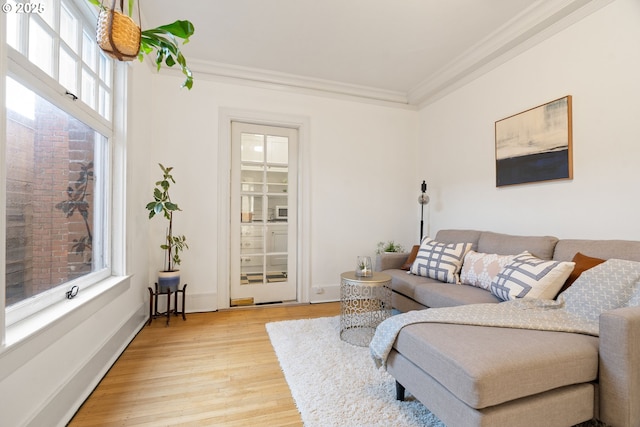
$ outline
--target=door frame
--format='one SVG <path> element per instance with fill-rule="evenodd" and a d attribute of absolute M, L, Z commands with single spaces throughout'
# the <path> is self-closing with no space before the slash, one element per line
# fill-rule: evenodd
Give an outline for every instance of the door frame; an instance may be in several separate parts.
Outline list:
<path fill-rule="evenodd" d="M 310 169 L 309 140 L 309 117 L 238 109 L 220 108 L 218 126 L 218 188 L 217 255 L 217 309 L 225 309 L 230 307 L 230 253 L 231 231 L 230 221 L 231 165 L 231 123 L 235 121 L 260 125 L 292 128 L 298 130 L 298 203 L 297 246 L 298 250 L 297 259 L 297 272 L 296 276 L 297 302 L 308 303 L 311 280 L 310 245 L 311 240 L 310 229 Z"/>
<path fill-rule="evenodd" d="M 238 121 L 232 121 L 232 134 L 231 219 L 230 299 L 244 301 L 253 300 L 254 304 L 298 301 L 297 292 L 297 256 L 298 230 L 297 226 L 298 204 L 298 133 L 297 129 L 289 127 L 256 125 Z M 282 271 L 269 265 L 280 256 L 283 248 L 278 251 L 267 244 L 274 243 L 272 236 L 284 226 L 285 231 L 286 265 L 287 277 L 282 281 L 270 282 L 266 279 L 257 283 L 248 283 L 242 284 L 240 279 L 245 264 L 243 260 L 252 260 L 261 259 L 261 274 L 271 271 Z M 242 177 L 245 169 L 244 165 L 248 158 L 243 161 L 242 142 L 243 134 L 252 134 L 261 135 L 261 142 L 264 150 L 261 162 L 249 164 L 259 167 L 261 177 L 259 189 L 255 188 L 249 193 L 242 192 Z M 275 190 L 268 177 L 272 165 L 279 164 L 283 159 L 269 161 L 269 153 L 268 136 L 277 136 L 286 138 L 286 164 L 287 190 L 283 200 Z M 243 193 L 247 200 L 253 196 L 259 195 L 260 211 L 253 212 L 255 216 L 259 212 L 260 222 L 242 222 L 241 217 L 242 207 L 240 203 Z M 260 229 L 261 250 L 243 254 L 241 231 L 245 227 L 253 232 Z M 284 202 L 291 207 L 286 223 L 269 221 L 268 208 Z M 247 270 L 256 270 L 255 266 Z M 279 200 L 273 203 L 272 198 Z"/>

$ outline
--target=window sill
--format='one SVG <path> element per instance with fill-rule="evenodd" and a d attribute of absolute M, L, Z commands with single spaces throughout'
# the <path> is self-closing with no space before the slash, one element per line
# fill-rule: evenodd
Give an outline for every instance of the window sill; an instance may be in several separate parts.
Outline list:
<path fill-rule="evenodd" d="M 55 342 L 87 318 L 129 289 L 130 285 L 130 276 L 112 276 L 83 290 L 73 299 L 66 299 L 47 308 L 33 315 L 7 327 L 4 344 L 0 349 L 0 381 L 20 366 Z"/>

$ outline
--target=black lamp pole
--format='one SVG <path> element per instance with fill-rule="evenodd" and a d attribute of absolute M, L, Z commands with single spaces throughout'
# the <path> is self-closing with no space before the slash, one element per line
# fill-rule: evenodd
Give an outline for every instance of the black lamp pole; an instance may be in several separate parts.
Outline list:
<path fill-rule="evenodd" d="M 425 180 L 424 182 L 424 179 L 421 185 L 421 191 L 422 193 L 419 197 L 418 201 L 421 206 L 421 210 L 420 231 L 420 241 L 421 243 L 424 233 L 423 234 L 424 225 L 424 205 L 428 203 L 429 202 L 429 198 L 425 193 L 427 189 L 427 185 Z"/>

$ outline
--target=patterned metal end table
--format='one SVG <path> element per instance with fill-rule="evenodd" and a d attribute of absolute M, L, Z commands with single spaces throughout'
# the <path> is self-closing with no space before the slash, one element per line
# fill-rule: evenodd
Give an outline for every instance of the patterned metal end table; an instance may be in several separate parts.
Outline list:
<path fill-rule="evenodd" d="M 376 328 L 382 321 L 391 316 L 391 301 L 392 291 L 390 286 L 391 277 L 384 273 L 374 272 L 372 277 L 362 277 L 356 276 L 354 271 L 341 273 L 341 304 L 340 327 L 340 338 L 344 341 L 359 346 L 368 346 L 375 332 Z"/>

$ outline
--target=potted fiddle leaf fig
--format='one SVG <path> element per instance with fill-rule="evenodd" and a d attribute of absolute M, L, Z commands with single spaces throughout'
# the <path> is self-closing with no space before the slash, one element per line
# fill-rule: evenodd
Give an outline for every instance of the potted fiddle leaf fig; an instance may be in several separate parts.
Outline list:
<path fill-rule="evenodd" d="M 192 23 L 188 20 L 177 20 L 173 23 L 159 26 L 155 28 L 143 30 L 130 18 L 133 16 L 135 0 L 127 0 L 127 5 L 124 4 L 124 0 L 111 0 L 106 2 L 111 6 L 106 8 L 103 0 L 86 0 L 99 8 L 97 37 L 99 47 L 110 56 L 121 61 L 128 61 L 137 57 L 142 63 L 145 56 L 155 53 L 154 59 L 158 72 L 164 63 L 169 68 L 178 65 L 185 77 L 182 87 L 193 88 L 193 75 L 180 48 L 179 38 L 183 40 L 182 44 L 186 44 L 194 33 L 195 29 Z"/>
<path fill-rule="evenodd" d="M 165 256 L 164 261 L 165 265 L 163 270 L 159 272 L 158 283 L 161 293 L 168 289 L 175 291 L 179 285 L 180 279 L 180 270 L 176 268 L 181 264 L 180 253 L 188 248 L 185 235 L 174 235 L 173 230 L 173 214 L 178 211 L 182 211 L 176 203 L 172 202 L 169 192 L 172 184 L 177 183 L 171 174 L 173 167 L 165 167 L 161 164 L 159 164 L 163 174 L 162 179 L 156 182 L 153 194 L 153 200 L 146 205 L 146 208 L 149 212 L 149 220 L 158 214 L 168 221 L 167 230 L 164 241 L 160 246 L 165 252 Z"/>

